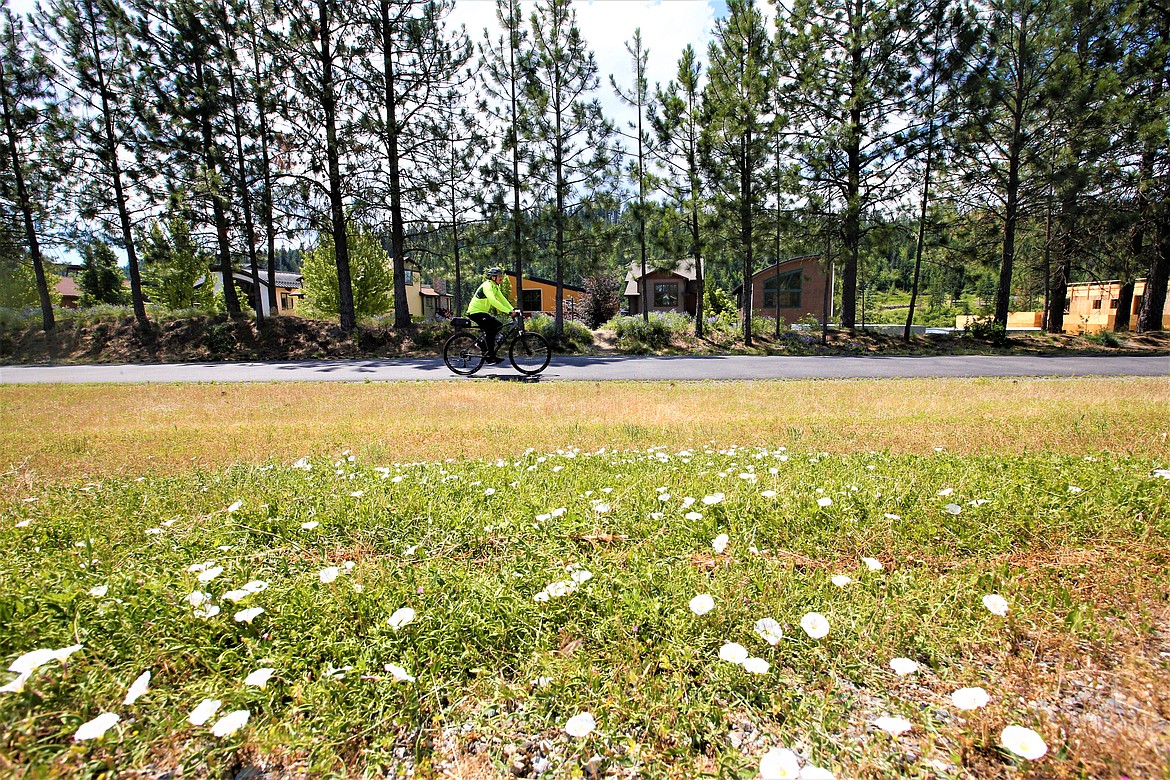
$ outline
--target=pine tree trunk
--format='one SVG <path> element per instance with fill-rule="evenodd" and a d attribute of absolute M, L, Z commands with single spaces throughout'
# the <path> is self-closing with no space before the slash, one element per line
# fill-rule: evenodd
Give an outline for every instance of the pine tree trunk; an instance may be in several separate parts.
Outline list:
<path fill-rule="evenodd" d="M 93 62 L 97 78 L 101 105 L 106 153 L 114 189 L 120 224 L 131 284 L 132 303 L 136 319 L 141 327 L 148 325 L 138 263 L 129 215 L 123 188 L 121 169 L 118 159 L 108 87 L 102 61 L 92 0 L 87 0 L 86 4 L 89 17 Z"/>
<path fill-rule="evenodd" d="M 271 173 L 271 163 L 269 150 L 268 103 L 261 73 L 258 43 L 256 33 L 256 26 L 253 18 L 250 25 L 254 69 L 257 85 L 256 101 L 260 125 L 261 161 L 264 189 L 262 197 L 262 217 L 266 237 L 269 314 L 275 316 L 279 314 L 279 304 L 276 289 L 276 264 L 275 231 L 273 212 L 273 189 Z"/>
<path fill-rule="evenodd" d="M 391 0 L 381 0 L 381 30 L 384 64 L 386 125 L 385 130 L 385 140 L 388 166 L 391 226 L 391 250 L 394 272 L 395 298 L 395 328 L 408 328 L 412 323 L 406 296 L 404 247 L 405 243 L 400 175 L 399 138 L 400 129 L 397 124 L 396 75 L 394 69 L 393 30 L 390 16 L 391 10 Z"/>
<path fill-rule="evenodd" d="M 38 296 L 42 313 L 43 330 L 48 333 L 55 329 L 55 319 L 44 266 L 33 218 L 31 204 L 24 184 L 21 161 L 9 105 L 7 87 L 4 74 L 4 63 L 0 59 L 0 99 L 2 103 L 4 124 L 8 140 L 10 158 L 16 183 L 18 204 L 22 214 L 26 238 L 37 284 Z"/>
<path fill-rule="evenodd" d="M 743 254 L 742 277 L 743 294 L 742 311 L 743 320 L 742 329 L 745 347 L 752 347 L 752 270 L 753 264 L 752 241 L 752 163 L 750 150 L 752 141 L 751 133 L 747 130 L 741 140 L 743 145 L 742 156 L 740 163 L 740 230 L 741 250 Z"/>
<path fill-rule="evenodd" d="M 238 166 L 238 192 L 244 212 L 246 241 L 253 287 L 252 299 L 256 314 L 257 325 L 262 327 L 264 320 L 264 297 L 262 293 L 256 248 L 255 235 L 250 202 L 250 195 L 246 175 L 246 168 L 243 150 L 239 106 L 234 69 L 228 64 L 228 73 L 233 114 L 233 124 Z"/>
<path fill-rule="evenodd" d="M 328 6 L 329 0 L 318 0 L 320 47 L 320 60 L 322 67 L 322 106 L 325 117 L 326 145 L 332 232 L 338 276 L 339 291 L 340 327 L 345 333 L 352 333 L 357 327 L 348 249 L 346 222 L 342 194 L 333 71 L 333 54 L 331 50 L 331 33 Z"/>

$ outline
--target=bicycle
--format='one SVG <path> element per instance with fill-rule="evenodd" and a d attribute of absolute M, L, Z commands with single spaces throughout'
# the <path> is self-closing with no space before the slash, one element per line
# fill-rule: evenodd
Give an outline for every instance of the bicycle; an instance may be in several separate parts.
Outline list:
<path fill-rule="evenodd" d="M 546 368 L 551 358 L 551 347 L 542 335 L 525 329 L 524 322 L 526 315 L 513 314 L 510 322 L 497 335 L 497 352 L 507 344 L 509 360 L 515 369 L 524 375 L 537 375 Z M 465 317 L 452 318 L 452 324 L 457 330 L 445 343 L 443 349 L 443 360 L 447 367 L 456 375 L 469 376 L 477 372 L 484 364 L 487 350 L 486 335 L 475 322 Z"/>

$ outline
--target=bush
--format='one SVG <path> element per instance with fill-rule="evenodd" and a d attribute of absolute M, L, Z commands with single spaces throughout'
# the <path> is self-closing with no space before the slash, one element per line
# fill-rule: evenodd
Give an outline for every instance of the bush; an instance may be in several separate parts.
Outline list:
<path fill-rule="evenodd" d="M 525 325 L 526 330 L 537 332 L 545 338 L 557 351 L 566 352 L 583 352 L 593 345 L 594 341 L 592 332 L 584 324 L 565 318 L 563 322 L 563 336 L 557 340 L 555 333 L 555 318 L 542 314 L 535 314 Z"/>
<path fill-rule="evenodd" d="M 411 336 L 413 342 L 417 347 L 426 348 L 441 346 L 454 332 L 449 320 L 435 320 L 433 321 L 424 321 L 417 323 Z"/>
<path fill-rule="evenodd" d="M 693 331 L 693 319 L 688 315 L 675 312 L 651 312 L 647 321 L 640 315 L 614 317 L 605 326 L 614 331 L 619 346 L 627 351 L 636 352 L 659 350 L 669 347 L 674 337 L 682 337 Z"/>
<path fill-rule="evenodd" d="M 1119 348 L 1122 344 L 1114 332 L 1104 330 L 1097 333 L 1088 335 L 1085 337 L 1089 342 L 1111 348 Z"/>
<path fill-rule="evenodd" d="M 597 328 L 617 314 L 621 302 L 619 294 L 620 280 L 616 277 L 608 275 L 595 275 L 584 278 L 585 295 L 582 315 L 587 325 L 591 328 Z"/>
<path fill-rule="evenodd" d="M 964 330 L 966 334 L 976 339 L 986 341 L 997 346 L 1001 346 L 1007 343 L 1007 336 L 1005 327 L 991 319 L 980 318 L 969 321 Z"/>

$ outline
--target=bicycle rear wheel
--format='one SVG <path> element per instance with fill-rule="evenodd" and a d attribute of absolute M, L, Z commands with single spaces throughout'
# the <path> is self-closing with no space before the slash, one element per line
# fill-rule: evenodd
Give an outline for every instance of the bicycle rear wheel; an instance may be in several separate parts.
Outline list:
<path fill-rule="evenodd" d="M 551 358 L 551 349 L 545 338 L 536 332 L 524 331 L 517 336 L 510 346 L 509 357 L 512 364 L 519 372 L 528 375 L 534 375 L 544 370 Z"/>
<path fill-rule="evenodd" d="M 466 376 L 472 375 L 482 367 L 484 360 L 484 356 L 478 339 L 472 332 L 462 331 L 454 334 L 445 342 L 443 350 L 443 358 L 447 367 L 456 374 Z"/>

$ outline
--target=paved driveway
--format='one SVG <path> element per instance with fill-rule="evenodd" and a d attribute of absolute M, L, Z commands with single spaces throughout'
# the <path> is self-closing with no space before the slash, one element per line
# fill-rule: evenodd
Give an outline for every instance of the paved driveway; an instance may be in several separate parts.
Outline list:
<path fill-rule="evenodd" d="M 889 357 L 749 357 L 745 356 L 675 357 L 601 356 L 597 357 L 555 357 L 538 381 L 676 380 L 736 380 L 834 378 L 973 377 L 1170 376 L 1170 356 L 1003 356 Z M 454 376 L 439 359 L 391 359 L 314 361 L 58 366 L 0 366 L 0 383 L 132 383 L 292 381 L 407 381 L 430 380 L 479 381 L 489 378 L 516 380 L 522 378 L 512 369 L 503 365 L 484 369 L 471 379 Z"/>

